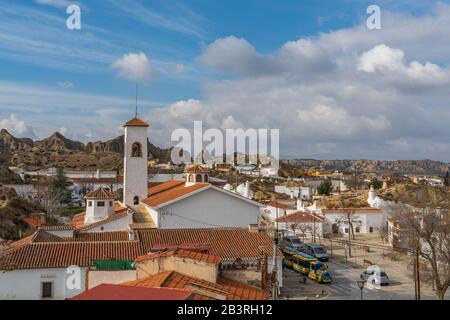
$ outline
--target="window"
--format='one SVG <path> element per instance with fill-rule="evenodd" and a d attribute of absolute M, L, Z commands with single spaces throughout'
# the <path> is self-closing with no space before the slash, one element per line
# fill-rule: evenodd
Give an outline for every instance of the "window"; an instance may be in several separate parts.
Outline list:
<path fill-rule="evenodd" d="M 139 197 L 137 196 L 135 196 L 133 201 L 134 203 L 134 205 L 138 205 L 139 203 Z"/>
<path fill-rule="evenodd" d="M 204 182 L 208 182 L 208 175 L 205 175 L 204 178 Z"/>
<path fill-rule="evenodd" d="M 88 204 L 89 207 L 92 207 L 92 201 L 89 201 Z"/>
<path fill-rule="evenodd" d="M 142 157 L 142 147 L 140 143 L 138 142 L 134 142 L 132 146 L 132 151 L 131 156 L 134 157 Z"/>
<path fill-rule="evenodd" d="M 369 230 L 370 233 L 373 233 L 373 227 L 370 227 Z"/>
<path fill-rule="evenodd" d="M 43 299 L 53 298 L 53 282 L 43 282 L 41 288 L 42 295 L 41 293 L 41 295 Z"/>
<path fill-rule="evenodd" d="M 193 175 L 189 175 L 188 180 L 188 182 L 194 182 L 194 176 Z"/>
<path fill-rule="evenodd" d="M 105 207 L 105 202 L 103 201 L 99 201 L 97 204 L 98 207 Z"/>
<path fill-rule="evenodd" d="M 111 207 L 114 205 L 113 201 L 110 201 L 109 204 Z"/>
<path fill-rule="evenodd" d="M 196 177 L 196 182 L 202 182 L 202 177 L 199 173 Z"/>
<path fill-rule="evenodd" d="M 356 233 L 360 233 L 360 227 L 356 227 L 355 229 Z"/>
<path fill-rule="evenodd" d="M 345 233 L 349 233 L 349 228 L 345 228 Z"/>

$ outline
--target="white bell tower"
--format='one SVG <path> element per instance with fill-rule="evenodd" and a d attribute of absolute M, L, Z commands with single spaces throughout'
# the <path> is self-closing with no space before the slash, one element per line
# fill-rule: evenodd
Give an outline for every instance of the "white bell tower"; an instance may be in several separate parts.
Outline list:
<path fill-rule="evenodd" d="M 136 117 L 124 124 L 125 132 L 125 137 L 124 146 L 125 150 L 124 155 L 124 204 L 128 206 L 133 206 L 138 205 L 140 201 L 145 200 L 148 196 L 148 156 L 147 133 L 149 125 L 142 120 Z"/>

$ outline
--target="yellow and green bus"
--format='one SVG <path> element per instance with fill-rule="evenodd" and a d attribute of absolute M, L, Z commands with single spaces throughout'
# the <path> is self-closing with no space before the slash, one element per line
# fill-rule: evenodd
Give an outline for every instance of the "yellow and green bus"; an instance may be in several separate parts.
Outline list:
<path fill-rule="evenodd" d="M 309 278 L 317 281 L 321 283 L 331 283 L 332 279 L 330 274 L 325 264 L 314 257 L 300 252 L 294 249 L 290 248 L 286 248 L 282 251 L 284 251 L 285 256 L 283 260 L 283 264 L 287 267 L 292 269 L 295 271 L 308 276 Z"/>

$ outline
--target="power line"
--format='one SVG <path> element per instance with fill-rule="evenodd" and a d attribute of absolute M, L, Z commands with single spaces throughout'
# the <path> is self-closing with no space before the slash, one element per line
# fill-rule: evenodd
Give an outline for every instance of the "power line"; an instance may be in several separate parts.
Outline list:
<path fill-rule="evenodd" d="M 188 221 L 198 223 L 205 225 L 211 226 L 213 227 L 226 228 L 226 226 L 212 224 L 205 222 L 189 218 L 178 215 L 172 212 L 166 211 L 161 213 L 164 215 L 169 215 L 169 214 Z"/>

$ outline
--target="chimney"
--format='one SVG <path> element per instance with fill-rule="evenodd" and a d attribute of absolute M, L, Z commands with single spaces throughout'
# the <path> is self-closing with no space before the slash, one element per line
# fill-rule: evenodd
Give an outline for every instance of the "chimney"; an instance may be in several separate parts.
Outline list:
<path fill-rule="evenodd" d="M 130 241 L 134 241 L 135 239 L 135 235 L 133 230 L 129 229 L 128 232 L 128 240 Z"/>
<path fill-rule="evenodd" d="M 100 179 L 100 169 L 97 169 L 96 175 L 96 179 Z"/>
<path fill-rule="evenodd" d="M 296 208 L 297 206 L 297 211 L 304 211 L 304 207 L 301 199 L 298 199 L 297 201 Z"/>
<path fill-rule="evenodd" d="M 250 190 L 249 181 L 246 181 L 244 193 L 244 197 L 250 199 Z"/>

